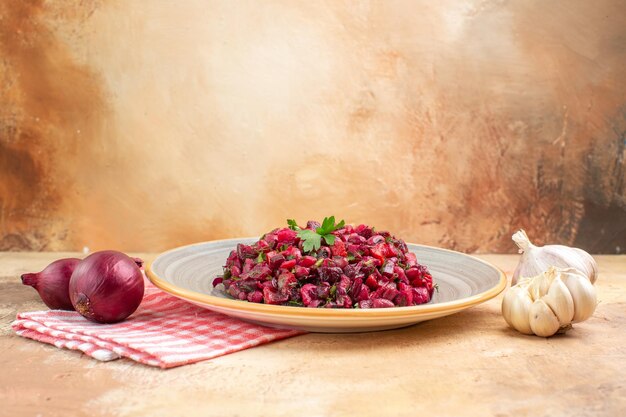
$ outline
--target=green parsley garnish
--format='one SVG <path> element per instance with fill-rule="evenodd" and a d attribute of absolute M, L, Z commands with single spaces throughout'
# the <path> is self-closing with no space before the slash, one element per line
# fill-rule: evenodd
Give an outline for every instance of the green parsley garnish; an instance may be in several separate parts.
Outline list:
<path fill-rule="evenodd" d="M 331 297 L 335 297 L 337 292 L 337 288 L 336 285 L 334 285 L 330 288 L 329 293 Z"/>
<path fill-rule="evenodd" d="M 335 241 L 335 237 L 332 232 L 341 228 L 346 224 L 343 219 L 337 224 L 335 224 L 335 219 L 334 215 L 329 217 L 325 217 L 321 226 L 314 231 L 307 229 L 293 229 L 293 227 L 298 227 L 293 219 L 288 220 L 289 227 L 293 230 L 298 230 L 297 236 L 303 240 L 303 248 L 305 252 L 309 252 L 313 250 L 318 250 L 321 246 L 322 237 L 328 245 L 333 245 Z"/>
<path fill-rule="evenodd" d="M 259 263 L 263 262 L 266 258 L 266 254 L 263 252 L 259 252 L 259 253 L 256 259 L 256 262 Z"/>
<path fill-rule="evenodd" d="M 294 219 L 287 219 L 287 222 L 289 226 L 289 230 L 290 229 L 295 231 L 300 230 L 302 229 L 299 227 Z"/>
<path fill-rule="evenodd" d="M 304 306 L 303 302 L 294 300 L 289 300 L 287 304 L 291 306 L 295 306 L 302 307 Z"/>

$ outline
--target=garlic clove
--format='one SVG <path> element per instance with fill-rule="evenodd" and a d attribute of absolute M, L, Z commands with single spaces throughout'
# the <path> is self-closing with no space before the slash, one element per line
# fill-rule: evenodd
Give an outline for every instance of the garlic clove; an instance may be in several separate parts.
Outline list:
<path fill-rule="evenodd" d="M 597 297 L 595 288 L 589 280 L 580 271 L 571 268 L 560 271 L 560 277 L 571 295 L 574 305 L 574 314 L 571 322 L 580 322 L 588 319 L 594 312 L 597 305 Z"/>
<path fill-rule="evenodd" d="M 559 322 L 560 326 L 565 326 L 571 323 L 574 313 L 574 302 L 568 288 L 558 275 L 552 280 L 552 282 L 547 293 L 542 299 L 550 308 L 556 316 Z"/>
<path fill-rule="evenodd" d="M 514 272 L 511 285 L 515 285 L 521 277 L 530 277 L 535 276 L 545 271 L 548 267 L 552 266 L 564 268 L 573 267 L 583 272 L 593 284 L 596 280 L 598 275 L 597 265 L 593 257 L 582 249 L 559 245 L 535 246 L 530 240 L 524 230 L 518 230 L 512 237 L 522 254 L 521 258 Z"/>
<path fill-rule="evenodd" d="M 534 301 L 530 309 L 529 323 L 532 331 L 536 336 L 547 337 L 554 335 L 560 328 L 560 324 L 557 317 L 551 309 L 542 299 L 539 299 Z"/>
<path fill-rule="evenodd" d="M 514 286 L 507 290 L 504 296 L 502 306 L 502 313 L 508 325 L 522 333 L 527 334 L 533 334 L 529 322 L 530 308 L 533 302 L 526 288 L 518 286 Z"/>
<path fill-rule="evenodd" d="M 528 290 L 530 294 L 533 301 L 537 300 L 541 298 L 548 293 L 548 291 L 554 279 L 557 275 L 557 270 L 553 267 L 549 267 L 546 271 L 530 278 L 528 285 Z"/>

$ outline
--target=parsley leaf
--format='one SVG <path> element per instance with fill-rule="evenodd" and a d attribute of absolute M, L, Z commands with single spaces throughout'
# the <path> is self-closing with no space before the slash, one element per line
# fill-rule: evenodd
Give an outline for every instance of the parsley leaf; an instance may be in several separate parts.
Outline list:
<path fill-rule="evenodd" d="M 303 248 L 305 252 L 309 252 L 314 249 L 317 250 L 321 247 L 321 238 L 322 236 L 311 230 L 306 229 L 298 231 L 298 237 L 303 240 Z"/>
<path fill-rule="evenodd" d="M 266 254 L 263 252 L 259 252 L 259 253 L 256 259 L 256 262 L 259 263 L 263 262 L 266 258 Z"/>
<path fill-rule="evenodd" d="M 335 216 L 325 217 L 322 223 L 321 227 L 317 228 L 316 231 L 319 234 L 323 236 L 343 227 L 345 225 L 345 221 L 343 220 L 338 224 L 335 225 Z"/>
<path fill-rule="evenodd" d="M 307 229 L 299 229 L 297 236 L 303 240 L 303 248 L 305 252 L 309 252 L 312 250 L 318 250 L 321 246 L 321 239 L 323 238 L 326 243 L 331 247 L 335 241 L 335 236 L 331 233 L 341 228 L 345 225 L 345 221 L 341 220 L 338 224 L 335 224 L 335 219 L 334 215 L 329 217 L 325 217 L 321 226 L 314 231 Z M 288 220 L 291 229 L 292 226 L 298 227 L 292 219 Z"/>
<path fill-rule="evenodd" d="M 287 223 L 288 223 L 290 229 L 293 230 L 301 230 L 301 228 L 299 227 L 294 219 L 287 219 Z"/>

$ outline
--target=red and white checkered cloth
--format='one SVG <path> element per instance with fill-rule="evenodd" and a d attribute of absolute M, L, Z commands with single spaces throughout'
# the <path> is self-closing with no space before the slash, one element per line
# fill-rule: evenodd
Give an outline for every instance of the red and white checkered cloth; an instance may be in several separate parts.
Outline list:
<path fill-rule="evenodd" d="M 303 333 L 299 331 L 276 329 L 249 323 L 187 303 L 160 290 L 147 281 L 143 301 L 137 311 L 124 322 L 113 324 L 100 324 L 89 321 L 74 311 L 51 310 L 19 313 L 12 326 L 18 335 L 68 349 L 78 350 L 98 360 L 107 361 L 125 357 L 147 365 L 169 368 L 201 361 Z"/>

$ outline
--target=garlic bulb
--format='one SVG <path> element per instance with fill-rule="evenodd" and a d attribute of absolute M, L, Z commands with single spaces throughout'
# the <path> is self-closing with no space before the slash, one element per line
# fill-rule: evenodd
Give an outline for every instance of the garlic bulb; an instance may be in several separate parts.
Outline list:
<path fill-rule="evenodd" d="M 544 337 L 550 336 L 558 332 L 563 332 L 571 328 L 571 323 L 583 321 L 592 316 L 597 303 L 595 288 L 584 274 L 573 268 L 562 269 L 553 267 L 549 267 L 546 271 L 534 277 L 521 279 L 519 283 L 511 287 L 504 295 L 502 306 L 502 313 L 509 326 L 525 334 L 533 334 Z"/>
<path fill-rule="evenodd" d="M 560 245 L 547 245 L 542 247 L 533 245 L 524 230 L 519 230 L 511 237 L 519 248 L 522 256 L 514 273 L 512 281 L 512 285 L 517 284 L 519 277 L 534 277 L 543 272 L 551 266 L 563 268 L 574 268 L 584 273 L 593 284 L 596 280 L 598 275 L 597 264 L 591 255 L 581 249 Z"/>

